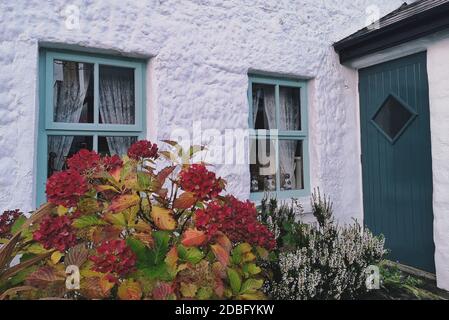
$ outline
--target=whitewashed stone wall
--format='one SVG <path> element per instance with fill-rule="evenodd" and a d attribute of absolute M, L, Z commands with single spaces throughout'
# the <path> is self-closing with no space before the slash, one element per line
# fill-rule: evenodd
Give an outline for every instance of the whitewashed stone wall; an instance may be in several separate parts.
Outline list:
<path fill-rule="evenodd" d="M 337 216 L 347 222 L 352 216 L 362 220 L 361 176 L 360 171 L 356 72 L 341 66 L 330 44 L 363 26 L 367 18 L 366 9 L 376 5 L 382 15 L 398 7 L 403 0 L 285 0 L 281 1 L 219 0 L 123 0 L 45 1 L 17 0 L 0 1 L 0 210 L 11 208 L 33 209 L 35 205 L 36 146 L 38 103 L 38 46 L 45 46 L 119 54 L 149 58 L 148 79 L 148 136 L 153 140 L 170 137 L 171 130 L 177 126 L 191 128 L 193 122 L 201 119 L 203 129 L 216 128 L 222 131 L 229 128 L 247 128 L 248 121 L 247 86 L 247 75 L 250 70 L 311 79 L 309 104 L 310 148 L 312 187 L 317 186 L 333 197 Z M 244 199 L 249 195 L 249 171 L 247 166 L 227 166 L 218 167 L 219 173 L 229 181 L 229 190 Z M 80 10 L 80 28 L 73 30 L 66 29 L 64 11 L 67 5 L 77 5 Z"/>

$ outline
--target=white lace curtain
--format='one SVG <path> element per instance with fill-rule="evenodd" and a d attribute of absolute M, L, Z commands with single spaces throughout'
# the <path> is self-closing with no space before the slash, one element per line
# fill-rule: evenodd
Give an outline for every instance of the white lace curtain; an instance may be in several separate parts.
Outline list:
<path fill-rule="evenodd" d="M 298 130 L 300 127 L 300 116 L 299 97 L 294 93 L 293 88 L 279 87 L 279 120 L 280 130 L 285 131 Z M 272 129 L 276 129 L 276 117 L 275 92 L 273 86 L 259 86 L 256 90 L 253 100 L 253 123 L 255 128 L 257 115 L 261 106 L 268 122 L 268 130 Z M 286 174 L 289 174 L 292 186 L 296 186 L 296 182 L 295 171 L 296 165 L 295 161 L 296 149 L 299 142 L 296 140 L 279 140 L 279 165 L 281 173 L 281 185 Z M 260 168 L 260 175 L 269 175 L 273 174 L 274 168 Z M 259 143 L 259 149 L 265 150 L 264 140 Z M 272 149 L 271 155 L 273 167 L 274 165 L 274 153 Z"/>
<path fill-rule="evenodd" d="M 291 131 L 300 129 L 300 110 L 298 97 L 294 95 L 291 88 L 280 87 L 279 94 L 279 113 L 281 130 Z M 295 157 L 296 151 L 299 141 L 297 140 L 281 140 L 279 144 L 279 156 L 281 175 L 281 187 L 282 185 L 282 180 L 287 173 L 290 177 L 294 189 L 296 187 L 295 166 L 296 168 Z"/>
<path fill-rule="evenodd" d="M 55 64 L 63 64 L 62 67 L 54 66 L 63 72 L 61 81 L 55 81 L 54 86 L 54 122 L 78 123 L 82 112 L 87 91 L 91 80 L 92 65 L 74 62 L 69 62 L 55 61 Z M 74 136 L 50 136 L 48 144 L 49 152 L 49 156 L 53 163 L 53 169 L 59 171 L 63 169 L 66 158 L 70 150 Z"/>
<path fill-rule="evenodd" d="M 99 107 L 102 120 L 103 123 L 114 124 L 134 124 L 135 111 L 134 86 L 134 73 L 132 69 L 128 69 L 102 66 L 100 70 L 100 79 L 99 83 L 100 99 Z M 135 137 L 106 137 L 109 149 L 111 153 L 121 155 L 126 154 L 128 148 L 134 141 Z"/>

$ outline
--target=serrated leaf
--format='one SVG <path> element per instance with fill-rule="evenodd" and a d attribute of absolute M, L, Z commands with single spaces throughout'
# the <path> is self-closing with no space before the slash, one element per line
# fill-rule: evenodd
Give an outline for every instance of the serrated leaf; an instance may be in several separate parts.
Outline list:
<path fill-rule="evenodd" d="M 187 229 L 184 233 L 182 237 L 182 242 L 181 240 L 182 245 L 187 246 L 200 246 L 206 242 L 207 238 L 204 232 L 196 229 Z"/>
<path fill-rule="evenodd" d="M 64 259 L 64 264 L 67 266 L 71 265 L 75 265 L 79 267 L 81 267 L 86 261 L 87 260 L 89 251 L 88 250 L 84 244 L 79 244 L 69 249 Z"/>
<path fill-rule="evenodd" d="M 247 279 L 242 285 L 240 291 L 241 294 L 254 293 L 262 287 L 264 281 L 261 279 L 254 279 L 250 278 L 252 279 Z"/>
<path fill-rule="evenodd" d="M 165 282 L 159 282 L 155 287 L 153 290 L 152 295 L 153 295 L 153 299 L 158 300 L 167 300 L 173 292 L 171 285 Z"/>
<path fill-rule="evenodd" d="M 59 271 L 54 268 L 49 266 L 46 266 L 41 268 L 30 274 L 27 278 L 26 283 L 29 285 L 36 287 L 46 287 L 52 283 L 58 282 L 65 283 L 65 274 Z"/>
<path fill-rule="evenodd" d="M 194 298 L 198 290 L 197 286 L 193 283 L 188 283 L 182 282 L 180 286 L 180 291 L 184 298 Z"/>
<path fill-rule="evenodd" d="M 237 271 L 231 268 L 228 268 L 227 271 L 228 279 L 232 290 L 234 294 L 238 294 L 240 292 L 241 286 L 241 278 Z"/>
<path fill-rule="evenodd" d="M 194 247 L 186 247 L 182 245 L 178 245 L 177 250 L 178 248 L 178 255 L 181 260 L 194 264 L 198 263 L 199 262 L 204 258 L 204 254 L 198 248 Z"/>
<path fill-rule="evenodd" d="M 171 210 L 157 206 L 153 206 L 150 214 L 156 226 L 161 230 L 166 230 L 170 231 L 175 229 L 177 224 L 175 219 L 173 218 Z"/>
<path fill-rule="evenodd" d="M 196 204 L 197 200 L 196 196 L 193 193 L 189 192 L 183 192 L 178 198 L 174 200 L 173 205 L 174 208 L 179 209 L 188 209 L 192 207 Z"/>
<path fill-rule="evenodd" d="M 96 215 L 84 215 L 79 218 L 75 219 L 72 224 L 75 228 L 82 229 L 87 227 L 103 225 L 107 225 L 107 222 L 106 222 L 102 219 Z"/>
<path fill-rule="evenodd" d="M 142 290 L 140 285 L 137 281 L 131 280 L 124 280 L 126 281 L 122 282 L 118 288 L 117 294 L 120 300 L 140 300 L 142 296 Z"/>
<path fill-rule="evenodd" d="M 229 263 L 229 254 L 222 246 L 218 244 L 215 244 L 210 246 L 216 258 L 223 266 L 227 266 Z"/>
<path fill-rule="evenodd" d="M 120 195 L 116 197 L 112 200 L 111 204 L 108 208 L 109 211 L 116 213 L 116 212 L 120 212 L 131 207 L 138 205 L 140 201 L 140 197 L 138 195 L 134 194 L 129 194 L 125 195 Z"/>
<path fill-rule="evenodd" d="M 137 171 L 137 180 L 140 190 L 149 190 L 152 185 L 152 181 L 150 177 L 147 173 L 139 171 L 138 173 Z"/>
<path fill-rule="evenodd" d="M 92 232 L 92 233 L 91 237 L 95 244 L 96 243 L 100 243 L 104 241 L 107 241 L 117 239 L 120 235 L 122 231 L 122 228 L 110 225 L 106 225 L 104 226 L 100 226 L 95 228 Z"/>
<path fill-rule="evenodd" d="M 104 215 L 104 220 L 116 226 L 121 227 L 126 227 L 127 225 L 127 221 L 125 216 L 123 212 L 115 213 L 109 212 Z"/>

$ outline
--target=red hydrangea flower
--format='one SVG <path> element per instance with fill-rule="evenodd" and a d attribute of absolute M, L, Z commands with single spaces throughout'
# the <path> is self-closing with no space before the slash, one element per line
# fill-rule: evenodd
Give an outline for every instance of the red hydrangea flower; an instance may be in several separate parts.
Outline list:
<path fill-rule="evenodd" d="M 11 233 L 11 228 L 22 213 L 19 209 L 14 209 L 16 210 L 8 210 L 3 212 L 0 216 L 0 238 L 9 238 L 12 236 Z"/>
<path fill-rule="evenodd" d="M 254 204 L 249 201 L 243 202 L 232 196 L 227 196 L 225 202 L 217 201 L 213 201 L 209 203 L 206 209 L 198 209 L 195 213 L 195 221 L 196 227 L 200 230 L 205 231 L 209 238 L 213 237 L 220 231 L 226 234 L 232 242 L 247 242 L 253 245 L 257 245 L 269 249 L 273 249 L 276 244 L 273 234 L 261 223 L 257 219 L 257 212 Z"/>
<path fill-rule="evenodd" d="M 115 273 L 121 276 L 124 276 L 131 272 L 135 271 L 136 256 L 130 248 L 126 244 L 125 240 L 117 239 L 119 240 L 112 240 L 103 242 L 97 249 L 97 256 L 91 256 L 90 260 L 94 262 L 94 266 L 93 269 L 98 272 L 107 273 Z"/>
<path fill-rule="evenodd" d="M 117 155 L 112 155 L 114 156 L 105 156 L 102 160 L 104 168 L 107 171 L 113 171 L 117 169 L 118 168 L 122 167 L 123 163 L 122 159 Z"/>
<path fill-rule="evenodd" d="M 72 170 L 68 170 L 66 171 L 58 172 L 52 175 L 47 181 L 46 188 L 46 192 L 48 201 L 57 205 L 61 205 L 67 207 L 72 207 L 76 206 L 78 202 L 80 197 L 85 194 L 88 190 L 88 185 L 85 179 L 79 172 Z"/>
<path fill-rule="evenodd" d="M 208 200 L 217 197 L 224 188 L 224 183 L 222 179 L 216 177 L 215 173 L 210 171 L 202 164 L 193 164 L 185 169 L 181 171 L 179 176 L 180 178 L 179 183 L 182 190 L 194 193 L 196 197 L 200 200 Z"/>
<path fill-rule="evenodd" d="M 140 140 L 131 145 L 129 149 L 128 150 L 128 156 L 132 159 L 136 160 L 145 159 L 157 159 L 158 157 L 158 148 L 157 144 L 153 144 L 149 141 L 145 140 Z"/>
<path fill-rule="evenodd" d="M 76 171 L 81 174 L 88 174 L 97 171 L 101 162 L 101 158 L 98 153 L 94 151 L 90 151 L 86 149 L 81 149 L 81 150 L 68 159 L 67 162 L 69 169 Z"/>
<path fill-rule="evenodd" d="M 76 236 L 74 230 L 72 226 L 72 221 L 66 216 L 45 216 L 41 221 L 39 225 L 39 229 L 33 233 L 33 239 L 37 241 L 42 244 L 45 249 L 52 249 L 54 248 L 62 252 L 76 244 Z"/>

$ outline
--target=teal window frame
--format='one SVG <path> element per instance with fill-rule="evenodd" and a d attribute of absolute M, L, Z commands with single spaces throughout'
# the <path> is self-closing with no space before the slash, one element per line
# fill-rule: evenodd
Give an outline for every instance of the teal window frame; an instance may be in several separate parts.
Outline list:
<path fill-rule="evenodd" d="M 274 140 L 276 167 L 277 165 L 276 176 L 276 191 L 270 192 L 279 199 L 298 198 L 310 196 L 310 175 L 309 150 L 308 117 L 308 81 L 304 80 L 251 74 L 249 76 L 248 96 L 249 106 L 249 140 L 255 140 L 258 138 L 266 138 Z M 275 131 L 255 129 L 253 125 L 253 114 L 252 110 L 253 102 L 253 94 L 252 90 L 253 84 L 259 84 L 274 85 L 275 89 L 276 119 L 277 128 L 280 128 L 279 118 L 279 86 L 300 88 L 300 98 L 301 130 L 288 131 L 274 130 Z M 299 190 L 280 190 L 280 171 L 278 166 L 279 162 L 279 140 L 295 140 L 302 141 L 303 153 L 303 170 L 304 188 Z M 253 201 L 260 201 L 266 196 L 267 192 L 251 192 L 249 198 Z"/>
<path fill-rule="evenodd" d="M 93 150 L 98 151 L 98 137 L 105 136 L 135 136 L 139 139 L 144 139 L 146 135 L 146 96 L 145 92 L 146 84 L 146 64 L 144 60 L 90 53 L 78 52 L 66 50 L 54 50 L 42 48 L 39 51 L 39 117 L 37 151 L 36 204 L 40 205 L 46 201 L 45 188 L 47 177 L 47 155 L 48 151 L 47 140 L 50 135 L 80 135 L 93 137 Z M 53 121 L 53 60 L 64 60 L 94 64 L 94 123 L 59 123 Z M 135 123 L 131 125 L 109 124 L 99 124 L 99 65 L 104 65 L 130 68 L 134 69 L 135 93 Z"/>

